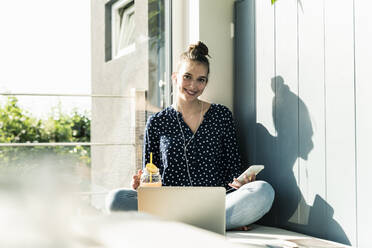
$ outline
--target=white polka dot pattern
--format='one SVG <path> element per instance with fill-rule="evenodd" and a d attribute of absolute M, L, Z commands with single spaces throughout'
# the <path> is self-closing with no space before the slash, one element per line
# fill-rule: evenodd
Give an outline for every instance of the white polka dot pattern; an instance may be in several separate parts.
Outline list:
<path fill-rule="evenodd" d="M 218 104 L 212 104 L 206 113 L 202 122 L 194 137 L 187 147 L 187 154 L 189 169 L 193 184 L 193 186 L 222 186 L 229 188 L 227 184 L 232 181 L 234 177 L 238 177 L 241 171 L 241 162 L 236 139 L 236 127 L 230 110 L 225 106 Z M 159 112 L 151 116 L 148 120 L 146 126 L 144 142 L 144 165 L 149 162 L 150 152 L 153 152 L 153 163 L 158 166 L 165 186 L 190 186 L 190 182 L 188 177 L 184 152 L 184 142 L 180 128 L 177 121 L 177 115 L 187 143 L 191 138 L 193 134 L 191 130 L 182 118 L 182 114 L 170 106 Z"/>

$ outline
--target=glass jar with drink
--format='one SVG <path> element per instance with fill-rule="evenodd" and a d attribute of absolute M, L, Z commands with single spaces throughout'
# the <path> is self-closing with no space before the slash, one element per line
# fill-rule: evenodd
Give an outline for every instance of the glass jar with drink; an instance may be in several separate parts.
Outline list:
<path fill-rule="evenodd" d="M 150 163 L 146 164 L 146 166 L 141 177 L 140 182 L 140 186 L 143 187 L 161 187 L 162 185 L 161 176 L 158 168 L 152 162 L 152 153 L 150 153 Z"/>

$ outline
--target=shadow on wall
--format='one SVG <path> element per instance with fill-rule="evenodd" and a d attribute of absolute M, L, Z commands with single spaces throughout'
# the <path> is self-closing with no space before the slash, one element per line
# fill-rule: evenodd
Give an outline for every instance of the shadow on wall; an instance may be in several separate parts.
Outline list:
<path fill-rule="evenodd" d="M 259 178 L 269 182 L 274 188 L 277 195 L 271 210 L 260 222 L 262 224 L 278 226 L 322 238 L 339 242 L 346 244 L 351 244 L 342 228 L 333 218 L 333 208 L 320 196 L 316 195 L 313 206 L 307 205 L 297 183 L 293 168 L 298 158 L 308 160 L 309 154 L 314 147 L 312 140 L 313 130 L 308 110 L 305 104 L 297 95 L 292 92 L 281 76 L 277 76 L 271 80 L 271 87 L 275 95 L 272 102 L 273 118 L 276 131 L 276 136 L 272 136 L 262 124 L 256 123 L 255 131 L 256 141 L 255 154 L 249 164 L 265 164 L 265 169 L 260 173 Z"/>

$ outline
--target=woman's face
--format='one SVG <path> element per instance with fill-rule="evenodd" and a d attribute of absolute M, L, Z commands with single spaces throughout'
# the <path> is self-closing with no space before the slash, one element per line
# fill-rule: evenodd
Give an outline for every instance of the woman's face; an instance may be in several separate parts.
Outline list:
<path fill-rule="evenodd" d="M 172 78 L 175 83 L 176 83 L 176 87 L 178 91 L 178 97 L 186 101 L 192 101 L 197 99 L 203 92 L 207 84 L 208 78 L 208 71 L 207 66 L 201 63 L 192 61 L 183 61 L 177 73 L 173 73 Z"/>

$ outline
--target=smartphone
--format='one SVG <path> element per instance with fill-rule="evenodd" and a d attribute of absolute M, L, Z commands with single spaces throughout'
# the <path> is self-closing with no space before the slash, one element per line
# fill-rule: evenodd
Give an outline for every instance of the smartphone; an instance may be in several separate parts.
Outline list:
<path fill-rule="evenodd" d="M 260 171 L 264 169 L 264 165 L 251 165 L 248 169 L 241 174 L 237 179 L 238 181 L 243 183 L 244 181 L 244 175 L 245 175 L 249 176 L 254 174 L 256 176 Z"/>

